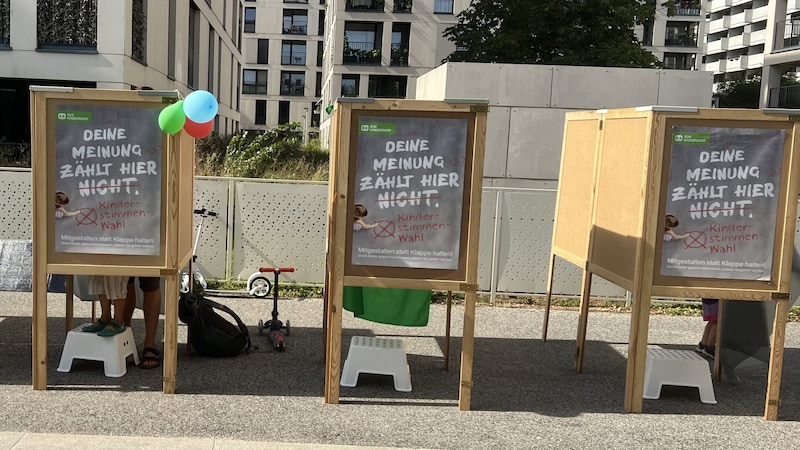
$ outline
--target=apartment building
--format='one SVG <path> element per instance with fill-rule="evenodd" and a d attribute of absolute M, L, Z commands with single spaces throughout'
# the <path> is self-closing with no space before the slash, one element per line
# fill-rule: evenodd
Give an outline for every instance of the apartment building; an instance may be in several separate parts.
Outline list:
<path fill-rule="evenodd" d="M 145 85 L 158 90 L 179 90 L 184 96 L 196 89 L 208 90 L 216 96 L 220 104 L 219 113 L 215 120 L 215 130 L 222 134 L 237 132 L 239 128 L 239 108 L 238 81 L 241 73 L 240 28 L 242 5 L 238 0 L 0 0 L 0 140 L 0 144 L 24 146 L 30 141 L 29 106 L 29 85 L 41 85 L 120 89 L 134 89 Z"/>
<path fill-rule="evenodd" d="M 665 69 L 690 70 L 700 70 L 702 65 L 703 45 L 703 38 L 705 31 L 705 16 L 700 0 L 684 0 L 678 2 L 675 9 L 671 13 L 659 2 L 656 6 L 655 16 L 653 21 L 636 28 L 636 34 L 645 49 L 661 60 Z"/>
<path fill-rule="evenodd" d="M 317 102 L 321 95 L 323 72 L 323 44 L 326 22 L 326 0 L 242 0 L 244 11 L 242 52 L 244 59 L 241 81 L 242 129 L 264 130 L 289 122 L 301 122 L 306 131 L 316 129 L 319 125 L 319 106 Z"/>
<path fill-rule="evenodd" d="M 340 97 L 415 98 L 416 78 L 441 64 L 442 60 L 455 50 L 454 44 L 443 37 L 444 30 L 457 22 L 456 15 L 469 6 L 470 0 L 329 0 L 326 13 L 326 30 L 324 42 L 323 75 L 320 105 L 321 115 L 321 142 L 327 142 L 331 116 L 325 110 Z"/>

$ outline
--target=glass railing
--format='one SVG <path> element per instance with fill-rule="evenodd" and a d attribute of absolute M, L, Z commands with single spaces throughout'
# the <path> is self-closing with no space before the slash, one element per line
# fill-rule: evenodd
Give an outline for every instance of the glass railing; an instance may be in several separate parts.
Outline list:
<path fill-rule="evenodd" d="M 775 24 L 774 50 L 778 50 L 794 48 L 800 46 L 800 18 L 799 18 L 782 21 L 777 21 Z"/>
<path fill-rule="evenodd" d="M 345 5 L 345 10 L 350 11 L 378 11 L 383 12 L 384 8 L 384 0 L 346 0 Z"/>
<path fill-rule="evenodd" d="M 381 61 L 381 52 L 374 42 L 345 42 L 345 44 L 343 55 L 343 64 L 355 64 L 378 65 Z"/>
<path fill-rule="evenodd" d="M 768 106 L 771 108 L 779 108 L 800 109 L 800 85 L 794 86 L 784 86 L 772 88 L 770 89 L 769 94 Z"/>

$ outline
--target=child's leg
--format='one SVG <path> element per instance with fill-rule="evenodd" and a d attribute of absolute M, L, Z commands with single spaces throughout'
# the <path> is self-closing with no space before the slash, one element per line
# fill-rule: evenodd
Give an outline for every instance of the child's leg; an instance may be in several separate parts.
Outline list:
<path fill-rule="evenodd" d="M 715 347 L 716 342 L 717 328 L 717 321 L 708 321 L 708 337 L 706 341 L 706 346 L 711 348 Z"/>
<path fill-rule="evenodd" d="M 105 294 L 99 294 L 98 296 L 101 309 L 101 320 L 104 322 L 109 322 L 111 319 L 111 300 L 109 300 Z"/>
<path fill-rule="evenodd" d="M 113 305 L 114 309 L 113 314 L 114 321 L 120 324 L 125 324 L 126 318 L 126 298 L 124 297 L 113 301 Z"/>

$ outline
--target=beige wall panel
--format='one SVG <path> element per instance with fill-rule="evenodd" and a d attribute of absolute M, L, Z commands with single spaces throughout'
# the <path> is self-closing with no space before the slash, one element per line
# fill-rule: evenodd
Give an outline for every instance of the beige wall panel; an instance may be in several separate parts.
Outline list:
<path fill-rule="evenodd" d="M 577 109 L 618 108 L 657 104 L 658 100 L 659 78 L 659 71 L 652 69 L 629 69 L 594 67 L 581 67 L 559 66 L 554 69 L 553 78 L 552 106 L 556 107 Z M 710 85 L 704 87 L 710 90 Z"/>
<path fill-rule="evenodd" d="M 554 180 L 558 178 L 561 155 L 564 120 L 567 110 L 548 108 L 512 108 L 509 121 L 507 147 L 508 159 L 506 177 L 531 179 Z M 495 147 L 496 143 L 487 139 Z M 592 153 L 587 152 L 587 156 Z"/>

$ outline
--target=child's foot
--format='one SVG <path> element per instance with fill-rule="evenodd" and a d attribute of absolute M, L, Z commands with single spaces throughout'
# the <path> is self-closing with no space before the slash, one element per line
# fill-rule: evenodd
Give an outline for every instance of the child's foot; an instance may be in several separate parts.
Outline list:
<path fill-rule="evenodd" d="M 695 349 L 696 352 L 699 353 L 704 353 L 705 345 L 701 342 L 700 342 Z"/>
<path fill-rule="evenodd" d="M 705 346 L 704 344 L 703 353 L 703 354 L 713 359 L 715 358 L 715 346 Z"/>
<path fill-rule="evenodd" d="M 83 332 L 89 332 L 96 333 L 104 329 L 108 324 L 108 322 L 106 322 L 101 319 L 97 319 L 96 321 L 89 325 L 84 326 L 82 329 Z"/>
<path fill-rule="evenodd" d="M 97 332 L 97 335 L 103 337 L 109 337 L 123 332 L 125 329 L 125 325 L 112 320 L 108 323 L 106 325 L 103 329 Z"/>

